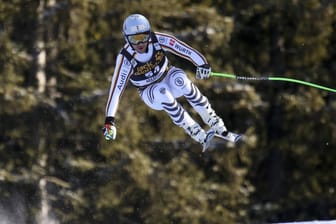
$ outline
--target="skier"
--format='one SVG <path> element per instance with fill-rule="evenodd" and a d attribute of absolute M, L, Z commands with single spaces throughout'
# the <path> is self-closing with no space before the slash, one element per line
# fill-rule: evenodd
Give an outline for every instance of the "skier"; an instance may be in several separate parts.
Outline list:
<path fill-rule="evenodd" d="M 119 53 L 116 60 L 116 64 L 110 87 L 106 108 L 106 117 L 103 132 L 106 140 L 115 140 L 117 132 L 115 125 L 115 115 L 117 111 L 119 100 L 129 80 L 139 91 L 139 95 L 146 105 L 155 110 L 164 110 L 175 124 L 180 127 L 196 141 L 203 145 L 203 152 L 209 146 L 209 142 L 216 133 L 224 136 L 228 133 L 223 121 L 215 112 L 212 108 L 208 100 L 193 83 L 182 69 L 175 67 L 170 64 L 166 55 L 166 51 L 188 60 L 196 66 L 196 79 L 205 79 L 209 78 L 211 71 L 209 64 L 202 54 L 188 45 L 169 34 L 152 31 L 149 21 L 142 14 L 132 14 L 125 19 L 123 25 L 123 33 L 126 43 Z M 207 132 L 202 128 L 176 100 L 183 95 L 193 108 L 210 128 Z"/>

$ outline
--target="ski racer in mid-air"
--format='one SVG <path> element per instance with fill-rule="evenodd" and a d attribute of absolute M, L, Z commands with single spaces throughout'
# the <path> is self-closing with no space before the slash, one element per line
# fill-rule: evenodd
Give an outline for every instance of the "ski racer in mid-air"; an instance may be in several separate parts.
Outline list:
<path fill-rule="evenodd" d="M 185 72 L 181 69 L 171 65 L 166 55 L 166 51 L 189 61 L 196 66 L 196 79 L 208 79 L 211 73 L 211 68 L 204 56 L 199 52 L 180 40 L 173 36 L 165 33 L 153 32 L 149 22 L 143 15 L 137 14 L 132 14 L 125 19 L 123 25 L 123 33 L 126 43 L 117 56 L 115 68 L 110 87 L 106 108 L 106 117 L 103 130 L 104 134 L 106 140 L 114 140 L 116 137 L 115 117 L 121 96 L 129 82 L 139 90 L 139 95 L 146 105 L 155 110 L 164 110 L 175 124 L 181 128 L 196 141 L 203 145 L 203 151 L 209 146 L 209 142 L 215 134 L 224 136 L 228 134 L 227 130 L 222 119 L 216 113 L 207 99 L 187 76 Z M 199 125 L 181 105 L 176 99 L 182 96 L 185 98 L 202 119 L 210 128 L 207 132 Z"/>

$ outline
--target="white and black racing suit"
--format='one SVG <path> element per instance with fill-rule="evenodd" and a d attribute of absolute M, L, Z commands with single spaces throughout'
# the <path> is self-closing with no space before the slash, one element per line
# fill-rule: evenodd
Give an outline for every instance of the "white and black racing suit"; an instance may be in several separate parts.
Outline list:
<path fill-rule="evenodd" d="M 166 55 L 166 50 L 175 55 L 185 59 L 197 66 L 208 64 L 204 56 L 199 52 L 173 36 L 168 34 L 156 32 L 151 32 L 151 36 L 149 42 L 147 52 L 143 53 L 137 53 L 129 44 L 125 44 L 123 48 L 117 56 L 115 68 L 111 83 L 106 109 L 106 117 L 115 117 L 122 94 L 129 82 L 139 89 L 139 94 L 142 100 L 151 108 L 155 110 L 162 110 L 166 111 L 174 123 L 187 131 L 188 128 L 196 123 L 189 114 L 176 100 L 179 97 L 184 96 L 191 105 L 200 115 L 205 123 L 212 110 L 208 100 L 190 80 L 182 69 L 170 65 L 169 61 Z"/>

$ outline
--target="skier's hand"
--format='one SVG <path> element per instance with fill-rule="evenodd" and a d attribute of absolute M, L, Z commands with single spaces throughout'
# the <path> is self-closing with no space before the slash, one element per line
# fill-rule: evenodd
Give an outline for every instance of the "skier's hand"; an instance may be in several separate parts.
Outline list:
<path fill-rule="evenodd" d="M 198 66 L 196 70 L 196 79 L 206 79 L 210 77 L 211 72 L 211 68 L 209 64 L 203 64 L 205 65 Z"/>
<path fill-rule="evenodd" d="M 112 117 L 106 117 L 105 123 L 103 129 L 103 133 L 105 137 L 105 139 L 109 141 L 110 140 L 115 140 L 116 138 L 117 132 L 114 122 L 114 118 Z"/>

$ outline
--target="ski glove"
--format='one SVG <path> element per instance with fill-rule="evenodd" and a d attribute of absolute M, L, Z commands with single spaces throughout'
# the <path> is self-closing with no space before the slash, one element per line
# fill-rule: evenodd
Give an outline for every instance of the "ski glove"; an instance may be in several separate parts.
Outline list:
<path fill-rule="evenodd" d="M 205 65 L 198 66 L 196 70 L 196 79 L 206 79 L 210 77 L 211 72 L 211 68 L 209 64 L 203 64 Z"/>
<path fill-rule="evenodd" d="M 114 122 L 114 117 L 106 117 L 105 122 L 103 129 L 103 133 L 105 137 L 105 139 L 109 141 L 110 140 L 115 140 L 116 138 L 117 132 Z"/>

